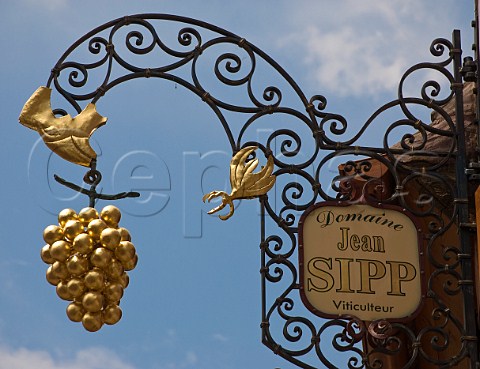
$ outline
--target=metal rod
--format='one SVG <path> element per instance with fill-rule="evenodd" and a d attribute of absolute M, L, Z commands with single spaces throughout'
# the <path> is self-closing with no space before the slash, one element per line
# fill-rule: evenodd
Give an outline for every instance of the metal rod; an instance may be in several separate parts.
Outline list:
<path fill-rule="evenodd" d="M 476 162 L 480 164 L 480 127 L 479 123 L 480 113 L 480 96 L 478 92 L 480 84 L 480 72 L 479 74 L 480 61 L 479 54 L 480 56 L 479 43 L 479 11 L 478 7 L 480 0 L 474 0 L 474 19 L 472 22 L 472 26 L 474 30 L 474 42 L 472 45 L 472 49 L 474 53 L 475 71 L 475 86 L 474 91 L 476 103 L 475 110 L 475 121 L 477 129 L 476 150 Z"/>
<path fill-rule="evenodd" d="M 465 172 L 467 165 L 463 105 L 464 107 L 462 78 L 460 71 L 462 64 L 461 55 L 462 57 L 460 31 L 455 29 L 453 32 L 453 59 L 455 84 L 451 86 L 455 94 L 456 108 L 457 145 L 458 151 L 456 162 L 456 172 L 457 198 L 468 198 L 468 181 Z M 464 300 L 464 316 L 466 336 L 476 336 L 476 325 L 474 286 L 471 284 L 462 284 L 462 288 Z M 470 233 L 466 229 L 461 227 L 459 231 L 461 252 L 471 257 L 461 259 L 462 271 L 462 280 L 470 280 L 473 278 L 472 259 L 471 260 L 473 240 Z M 477 341 L 472 340 L 466 342 L 467 348 L 470 358 L 470 369 L 477 369 Z M 469 223 L 468 203 L 466 202 L 457 203 L 458 209 L 458 224 Z"/>
<path fill-rule="evenodd" d="M 261 320 L 261 328 L 262 342 L 265 342 L 266 336 L 265 331 L 267 328 L 265 324 L 267 320 L 267 315 L 266 311 L 267 307 L 266 298 L 266 288 L 265 269 L 266 265 L 265 246 L 265 210 L 264 199 L 262 196 L 259 200 L 260 204 L 260 214 L 261 222 L 260 226 L 261 230 L 260 240 L 261 258 L 261 267 L 260 271 L 261 275 L 261 305 L 262 313 Z"/>

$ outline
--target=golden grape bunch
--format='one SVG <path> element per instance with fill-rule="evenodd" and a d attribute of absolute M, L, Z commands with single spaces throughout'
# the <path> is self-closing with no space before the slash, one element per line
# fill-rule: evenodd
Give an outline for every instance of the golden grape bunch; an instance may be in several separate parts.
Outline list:
<path fill-rule="evenodd" d="M 43 238 L 47 244 L 41 249 L 41 258 L 45 263 L 50 264 L 46 273 L 46 278 L 49 283 L 55 286 L 57 295 L 63 300 L 72 301 L 67 307 L 66 312 L 69 319 L 75 322 L 82 322 L 85 329 L 91 332 L 97 331 L 105 324 L 111 325 L 116 323 L 122 318 L 122 312 L 119 305 L 125 289 L 130 281 L 127 272 L 135 268 L 138 258 L 128 230 L 118 226 L 121 216 L 120 210 L 114 206 L 108 205 L 101 210 L 100 215 L 95 208 L 88 207 L 81 210 L 78 214 L 73 209 L 63 209 L 58 216 L 58 225 L 50 225 L 43 231 Z"/>

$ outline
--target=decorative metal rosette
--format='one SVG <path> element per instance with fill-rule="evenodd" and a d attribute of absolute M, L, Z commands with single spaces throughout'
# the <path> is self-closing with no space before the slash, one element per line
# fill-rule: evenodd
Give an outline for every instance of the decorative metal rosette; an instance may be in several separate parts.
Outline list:
<path fill-rule="evenodd" d="M 66 310 L 68 318 L 75 322 L 82 322 L 85 329 L 91 332 L 97 331 L 105 324 L 113 325 L 121 319 L 122 311 L 119 306 L 124 290 L 129 285 L 129 276 L 126 272 L 134 269 L 138 260 L 135 248 L 131 242 L 131 236 L 127 229 L 119 226 L 121 212 L 116 206 L 108 205 L 103 208 L 99 214 L 95 208 L 89 207 L 83 209 L 77 214 L 73 209 L 64 209 L 58 215 L 58 225 L 50 225 L 44 229 L 43 236 L 46 244 L 41 251 L 41 258 L 45 263 L 50 264 L 46 273 L 46 278 L 49 283 L 55 286 L 57 295 L 64 300 L 71 301 Z"/>

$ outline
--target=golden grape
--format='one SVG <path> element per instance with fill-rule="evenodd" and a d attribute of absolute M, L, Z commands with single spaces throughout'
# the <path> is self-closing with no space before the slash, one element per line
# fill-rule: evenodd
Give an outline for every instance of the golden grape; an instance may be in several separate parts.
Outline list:
<path fill-rule="evenodd" d="M 121 214 L 120 210 L 116 207 L 112 205 L 106 205 L 102 210 L 100 214 L 100 218 L 107 224 L 111 227 L 116 228 L 121 218 Z"/>
<path fill-rule="evenodd" d="M 79 276 L 83 274 L 88 270 L 89 266 L 88 261 L 86 258 L 79 254 L 75 254 L 69 258 L 66 264 L 67 268 L 69 272 L 70 273 L 75 276 Z"/>
<path fill-rule="evenodd" d="M 77 220 L 68 220 L 63 228 L 64 236 L 70 240 L 73 240 L 76 236 L 84 232 L 84 228 L 81 222 Z"/>
<path fill-rule="evenodd" d="M 50 247 L 50 256 L 54 259 L 61 262 L 65 262 L 67 260 L 71 253 L 71 244 L 63 240 L 58 240 L 60 241 L 55 241 Z"/>
<path fill-rule="evenodd" d="M 54 243 L 55 241 L 62 240 L 64 236 L 62 228 L 57 225 L 51 225 L 47 227 L 46 227 L 43 233 L 43 237 L 46 243 L 50 244 L 50 245 Z"/>
<path fill-rule="evenodd" d="M 96 268 L 86 273 L 84 280 L 85 286 L 91 290 L 101 290 L 104 288 L 105 284 L 105 280 L 104 273 L 99 269 Z"/>
<path fill-rule="evenodd" d="M 82 323 L 85 329 L 91 332 L 95 332 L 99 330 L 102 326 L 103 325 L 102 314 L 99 312 L 91 313 L 93 312 L 86 312 L 82 319 Z"/>
<path fill-rule="evenodd" d="M 114 250 L 119 244 L 121 240 L 121 236 L 120 232 L 116 229 L 114 228 L 107 228 L 102 231 L 102 232 L 100 236 L 100 241 L 103 247 L 104 247 L 110 250 Z"/>
<path fill-rule="evenodd" d="M 82 319 L 85 313 L 85 311 L 81 303 L 79 302 L 71 302 L 67 307 L 66 312 L 69 319 L 74 322 L 78 322 L 82 321 Z"/>
<path fill-rule="evenodd" d="M 92 292 L 88 292 L 83 296 L 82 303 L 83 307 L 89 312 L 97 312 L 101 310 L 103 306 L 104 302 L 104 297 L 100 292 L 96 292 L 90 291 Z"/>
<path fill-rule="evenodd" d="M 53 264 L 55 261 L 50 254 L 50 245 L 46 244 L 41 250 L 41 257 L 43 261 L 47 264 Z"/>
<path fill-rule="evenodd" d="M 99 218 L 98 212 L 94 208 L 88 207 L 87 208 L 83 208 L 78 214 L 78 219 L 82 224 L 86 228 L 90 222 L 91 221 Z"/>
<path fill-rule="evenodd" d="M 106 223 L 103 220 L 99 219 L 94 219 L 88 224 L 87 229 L 88 234 L 91 236 L 94 241 L 98 241 L 100 238 L 101 233 L 104 229 L 108 227 Z"/>
<path fill-rule="evenodd" d="M 110 325 L 115 324 L 121 319 L 122 315 L 122 311 L 118 305 L 112 304 L 113 305 L 109 305 L 104 309 L 103 314 L 103 319 L 105 323 Z"/>
<path fill-rule="evenodd" d="M 72 209 L 63 209 L 58 215 L 58 221 L 59 225 L 63 228 L 67 222 L 67 221 L 72 220 L 77 220 L 78 218 L 77 213 Z"/>
<path fill-rule="evenodd" d="M 92 251 L 93 250 L 94 242 L 92 238 L 86 233 L 82 233 L 78 235 L 77 235 L 73 241 L 73 248 L 78 252 L 85 255 Z"/>

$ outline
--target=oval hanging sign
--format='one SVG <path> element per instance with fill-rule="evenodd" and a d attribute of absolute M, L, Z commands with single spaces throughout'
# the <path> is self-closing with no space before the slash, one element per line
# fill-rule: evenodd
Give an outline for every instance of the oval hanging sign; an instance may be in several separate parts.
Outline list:
<path fill-rule="evenodd" d="M 329 318 L 352 316 L 368 321 L 380 319 L 399 321 L 411 320 L 419 312 L 423 298 L 423 263 L 419 249 L 421 237 L 415 219 L 404 209 L 394 206 L 373 206 L 364 204 L 346 205 L 329 202 L 323 202 L 310 207 L 302 216 L 299 223 L 300 290 L 302 301 L 309 310 L 322 317 Z"/>

